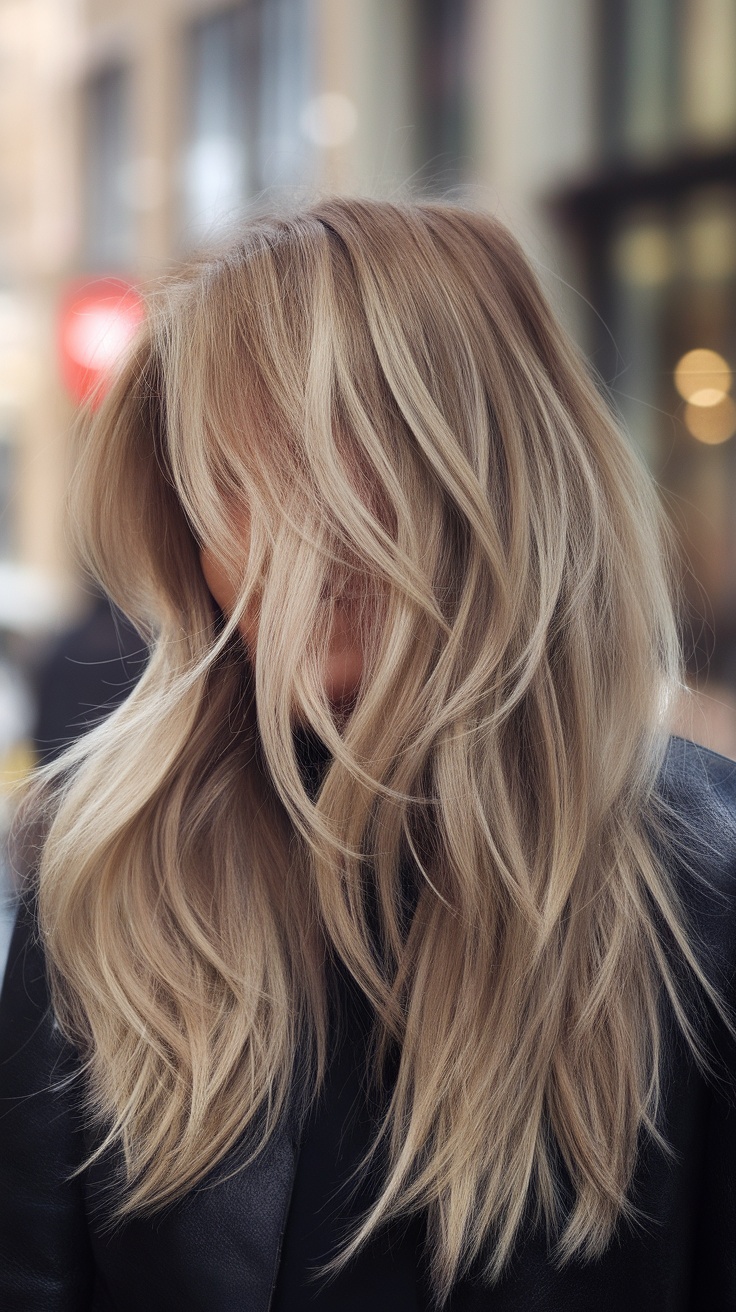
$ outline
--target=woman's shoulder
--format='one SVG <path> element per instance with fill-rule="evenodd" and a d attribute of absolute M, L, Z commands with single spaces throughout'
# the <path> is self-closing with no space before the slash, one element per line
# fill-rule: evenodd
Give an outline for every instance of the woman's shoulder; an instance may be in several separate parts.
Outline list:
<path fill-rule="evenodd" d="M 707 971 L 732 1006 L 736 1006 L 736 762 L 689 739 L 672 735 L 659 776 L 657 794 L 666 805 L 664 815 L 675 844 L 670 871 L 676 891 L 687 914 L 694 944 Z"/>
<path fill-rule="evenodd" d="M 60 1033 L 54 1019 L 48 982 L 46 959 L 39 928 L 37 912 L 37 892 L 35 886 L 28 884 L 19 896 L 0 995 L 0 1059 L 3 1063 L 3 1074 L 7 1076 L 7 1067 L 12 1057 L 13 1070 L 22 1067 L 27 1071 L 40 1052 L 58 1048 L 61 1044 Z"/>
<path fill-rule="evenodd" d="M 686 807 L 694 811 L 706 803 L 708 815 L 731 824 L 736 848 L 736 761 L 690 739 L 671 734 L 660 774 L 660 781 L 665 790 Z"/>
<path fill-rule="evenodd" d="M 29 891 L 20 899 L 0 1000 L 0 1306 L 55 1309 L 88 1306 L 91 1295 L 92 1269 L 85 1217 L 83 1184 L 76 1172 L 86 1152 L 77 1091 L 81 1064 L 55 1023 L 48 990 L 45 959 L 37 923 L 33 893 Z"/>
<path fill-rule="evenodd" d="M 657 793 L 666 805 L 674 825 L 684 840 L 690 839 L 690 850 L 693 857 L 697 856 L 699 869 L 711 884 L 727 896 L 736 899 L 736 762 L 687 738 L 671 735 L 660 772 Z"/>

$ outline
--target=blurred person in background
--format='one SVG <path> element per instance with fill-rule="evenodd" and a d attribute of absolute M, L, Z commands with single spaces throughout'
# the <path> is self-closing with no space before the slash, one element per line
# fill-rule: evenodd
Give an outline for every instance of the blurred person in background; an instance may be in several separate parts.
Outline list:
<path fill-rule="evenodd" d="M 38 641 L 26 637 L 23 661 L 17 661 L 4 654 L 0 658 L 0 856 L 0 978 L 4 972 L 15 906 L 16 889 L 12 871 L 7 860 L 6 843 L 20 786 L 34 765 L 52 762 L 65 748 L 123 700 L 139 676 L 147 656 L 139 635 L 130 623 L 102 594 L 96 593 L 86 614 L 39 651 L 33 651 Z"/>
<path fill-rule="evenodd" d="M 518 244 L 498 220 L 451 205 L 334 200 L 253 222 L 211 261 L 191 264 L 161 289 L 127 363 L 85 430 L 76 473 L 75 512 L 86 563 L 152 648 L 145 674 L 123 705 L 36 777 L 18 840 L 27 878 L 0 1006 L 0 1295 L 9 1308 L 273 1311 L 327 1309 L 728 1309 L 736 1298 L 734 961 L 736 957 L 736 779 L 732 762 L 670 733 L 670 710 L 684 680 L 673 602 L 670 537 L 653 481 L 622 435 L 546 301 Z"/>
<path fill-rule="evenodd" d="M 139 675 L 148 655 L 139 634 L 125 616 L 100 593 L 93 597 L 91 606 L 81 620 L 63 633 L 55 642 L 35 672 L 36 714 L 33 729 L 33 743 L 37 762 L 44 764 L 54 759 L 72 742 L 126 698 Z"/>

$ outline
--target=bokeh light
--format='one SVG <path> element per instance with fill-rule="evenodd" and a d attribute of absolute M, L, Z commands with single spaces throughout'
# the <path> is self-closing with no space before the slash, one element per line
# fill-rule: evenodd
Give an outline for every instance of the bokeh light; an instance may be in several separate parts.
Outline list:
<path fill-rule="evenodd" d="M 615 240 L 612 254 L 615 267 L 620 277 L 634 286 L 645 288 L 659 287 L 673 277 L 676 266 L 676 256 L 671 234 L 664 225 L 649 222 L 624 228 Z"/>
<path fill-rule="evenodd" d="M 675 385 L 680 395 L 694 407 L 708 408 L 717 406 L 723 401 L 730 389 L 733 375 L 731 369 L 725 359 L 715 351 L 706 349 L 694 349 L 682 356 L 676 366 L 674 376 Z"/>
<path fill-rule="evenodd" d="M 691 435 L 704 444 L 717 445 L 726 441 L 736 433 L 736 404 L 730 396 L 724 395 L 717 404 L 706 406 L 688 403 L 685 410 L 685 424 Z"/>

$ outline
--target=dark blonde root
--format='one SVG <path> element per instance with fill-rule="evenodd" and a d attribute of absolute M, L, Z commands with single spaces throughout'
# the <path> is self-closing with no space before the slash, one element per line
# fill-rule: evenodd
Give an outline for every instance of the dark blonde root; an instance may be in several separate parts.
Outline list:
<path fill-rule="evenodd" d="M 479 1257 L 490 1281 L 504 1269 L 532 1197 L 555 1239 L 557 1260 L 600 1254 L 634 1208 L 628 1197 L 640 1129 L 658 1136 L 662 997 L 668 997 L 696 1055 L 699 1047 L 661 926 L 690 974 L 707 991 L 666 866 L 650 840 L 655 782 L 666 750 L 668 705 L 683 680 L 670 584 L 672 546 L 655 490 L 548 307 L 520 247 L 497 220 L 455 206 L 331 199 L 295 214 L 252 222 L 228 250 L 175 276 L 152 297 L 148 321 L 111 393 L 83 429 L 73 512 L 89 567 L 151 642 L 151 663 L 129 700 L 40 781 L 54 796 L 39 874 L 39 908 L 59 1023 L 87 1058 L 88 1103 L 106 1145 L 123 1149 L 126 1184 L 118 1215 L 154 1211 L 187 1191 L 240 1140 L 258 1152 L 294 1092 L 297 1044 L 306 1041 L 317 1080 L 300 1094 L 305 1107 L 324 1075 L 327 1025 L 325 954 L 340 956 L 374 1007 L 376 1060 L 400 1044 L 400 1068 L 379 1139 L 384 1178 L 375 1205 L 340 1256 L 337 1267 L 386 1219 L 427 1208 L 433 1283 L 438 1300 Z M 338 589 L 350 588 L 365 649 L 364 679 L 348 720 L 339 724 L 319 681 Z M 293 710 L 333 756 L 314 802 L 302 784 L 293 742 Z M 239 603 L 228 620 L 214 608 L 198 562 L 204 544 L 238 581 Z M 236 623 L 257 588 L 262 591 L 258 656 L 251 668 Z M 402 918 L 402 878 L 416 880 L 419 901 L 407 933 Z M 251 551 L 243 563 L 237 511 L 248 505 Z M 562 1170 L 575 1194 L 563 1210 Z"/>

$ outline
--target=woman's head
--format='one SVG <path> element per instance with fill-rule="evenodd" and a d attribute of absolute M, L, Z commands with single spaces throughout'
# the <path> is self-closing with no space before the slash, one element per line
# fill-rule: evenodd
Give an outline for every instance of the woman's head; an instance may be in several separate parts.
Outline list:
<path fill-rule="evenodd" d="M 502 225 L 487 216 L 449 206 L 331 200 L 294 215 L 255 222 L 221 255 L 192 267 L 154 293 L 147 327 L 106 408 L 82 460 L 79 520 L 98 513 L 85 529 L 86 549 L 118 602 L 161 635 L 173 621 L 177 637 L 201 653 L 209 606 L 205 584 L 245 639 L 245 652 L 255 664 L 256 634 L 264 657 L 256 682 L 256 703 L 286 704 L 322 731 L 342 679 L 349 704 L 361 687 L 361 724 L 383 714 L 399 742 L 416 737 L 425 746 L 460 714 L 472 719 L 492 695 L 501 721 L 540 660 L 584 612 L 598 646 L 596 701 L 631 687 L 629 672 L 643 660 L 660 607 L 647 598 L 643 615 L 628 560 L 625 629 L 613 575 L 631 534 L 647 538 L 650 490 L 551 314 L 520 248 Z M 667 603 L 661 617 L 660 649 L 673 648 Z M 612 705 L 612 720 L 627 734 L 636 716 L 619 717 Z M 104 481 L 115 508 L 89 490 Z M 653 539 L 645 544 L 647 563 L 656 555 Z M 616 522 L 608 551 L 605 526 Z M 619 678 L 604 674 L 615 658 Z M 620 755 L 612 743 L 612 772 Z"/>
<path fill-rule="evenodd" d="M 577 1193 L 560 1229 L 560 1255 L 601 1250 L 623 1210 L 640 1125 L 652 1129 L 657 1098 L 658 986 L 678 987 L 656 942 L 652 904 L 696 970 L 663 869 L 647 838 L 654 784 L 666 745 L 666 708 L 681 671 L 667 566 L 668 536 L 655 491 L 551 312 L 519 245 L 495 218 L 452 206 L 330 199 L 294 214 L 253 221 L 227 250 L 181 271 L 153 293 L 147 324 L 112 390 L 84 429 L 73 510 L 87 560 L 117 602 L 152 639 L 149 668 L 129 700 L 67 756 L 41 865 L 39 901 L 61 1023 L 90 1053 L 91 1107 L 126 1151 L 127 1210 L 160 1205 L 194 1183 L 245 1131 L 268 1132 L 292 1090 L 297 1042 L 306 1035 L 320 1084 L 327 1036 L 326 958 L 340 956 L 375 1008 L 377 1071 L 390 1043 L 400 1044 L 400 1066 L 380 1140 L 386 1179 L 363 1236 L 390 1214 L 428 1206 L 437 1291 L 495 1236 L 487 1270 L 497 1275 L 508 1257 L 533 1182 L 548 1221 L 561 1221 L 557 1150 Z M 315 797 L 304 791 L 292 734 L 295 717 L 317 734 L 332 756 Z"/>

